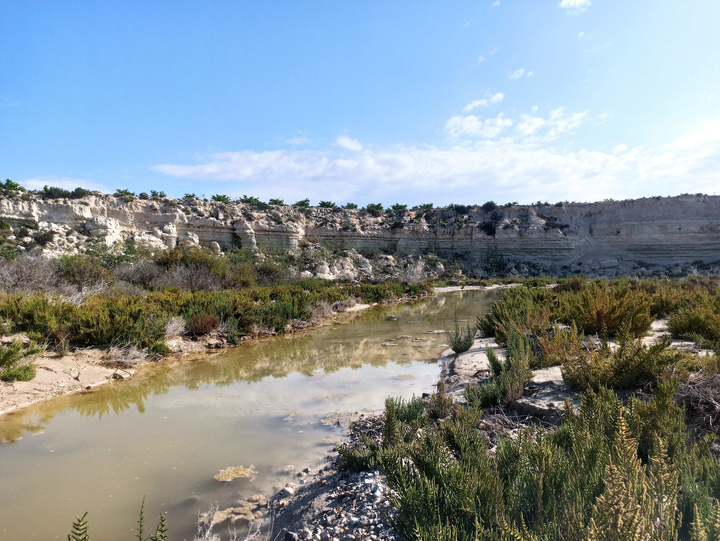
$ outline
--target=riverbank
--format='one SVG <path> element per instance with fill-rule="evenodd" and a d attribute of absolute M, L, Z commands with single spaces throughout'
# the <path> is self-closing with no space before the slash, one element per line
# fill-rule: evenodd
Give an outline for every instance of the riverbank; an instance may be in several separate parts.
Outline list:
<path fill-rule="evenodd" d="M 63 354 L 48 350 L 34 357 L 33 362 L 38 373 L 31 381 L 0 382 L 0 416 L 24 407 L 60 396 L 84 391 L 111 381 L 129 379 L 144 366 L 167 359 L 188 359 L 195 355 L 208 355 L 233 345 L 224 340 L 221 333 L 214 332 L 206 336 L 194 337 L 179 336 L 166 341 L 171 353 L 165 357 L 143 355 L 139 350 L 132 348 L 78 348 Z M 322 325 L 340 314 L 350 314 L 366 310 L 378 305 L 411 300 L 415 297 L 405 297 L 376 303 L 349 303 L 337 311 L 329 310 L 315 321 L 305 322 L 295 322 L 286 328 L 285 332 L 302 332 Z M 477 291 L 509 288 L 516 284 L 495 284 L 488 286 L 454 286 L 433 288 L 433 294 L 439 294 L 458 291 Z M 18 334 L 8 337 L 2 337 L 0 343 L 7 345 L 14 340 L 29 341 L 25 335 Z M 267 338 L 269 335 L 260 335 L 249 339 Z"/>
<path fill-rule="evenodd" d="M 307 468 L 300 473 L 297 482 L 289 484 L 268 501 L 268 516 L 259 528 L 267 534 L 267 539 L 342 541 L 365 539 L 381 541 L 394 541 L 400 538 L 391 525 L 394 512 L 391 502 L 392 496 L 386 484 L 386 479 L 379 471 L 357 472 L 343 470 L 341 457 L 335 453 L 325 464 Z M 442 366 L 440 380 L 456 401 L 461 400 L 464 387 L 478 383 L 490 373 L 486 352 L 487 346 L 497 351 L 501 359 L 503 355 L 494 338 L 476 338 L 470 351 L 456 356 L 450 348 L 443 351 L 439 360 Z M 350 426 L 345 443 L 351 446 L 362 439 L 369 438 L 379 444 L 382 440 L 383 414 L 372 416 L 363 416 Z M 486 416 L 485 427 L 491 441 L 519 429 L 525 417 L 499 414 Z M 436 294 L 464 291 L 475 291 L 510 288 L 516 284 L 496 285 L 487 286 L 454 286 L 433 288 Z"/>
<path fill-rule="evenodd" d="M 36 377 L 29 381 L 0 382 L 0 416 L 39 402 L 70 394 L 85 391 L 112 381 L 129 379 L 146 366 L 169 360 L 191 360 L 194 356 L 205 358 L 209 355 L 218 354 L 225 349 L 238 346 L 229 343 L 220 332 L 213 332 L 207 335 L 199 337 L 178 336 L 166 341 L 171 353 L 164 357 L 148 355 L 135 348 L 77 348 L 63 354 L 49 350 L 35 356 L 32 361 L 36 369 Z M 296 321 L 285 329 L 285 333 L 298 333 L 325 325 L 344 314 L 350 316 L 378 305 L 411 300 L 411 296 L 372 304 L 349 304 L 334 312 L 329 306 L 322 316 L 312 321 Z M 1 338 L 0 344 L 8 345 L 15 340 L 30 341 L 23 333 Z M 272 334 L 262 334 L 245 340 L 267 339 Z"/>

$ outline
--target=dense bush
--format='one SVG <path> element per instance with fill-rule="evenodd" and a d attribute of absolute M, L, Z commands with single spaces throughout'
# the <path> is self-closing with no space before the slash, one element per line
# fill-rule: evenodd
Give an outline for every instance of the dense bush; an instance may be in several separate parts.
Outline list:
<path fill-rule="evenodd" d="M 450 417 L 436 423 L 414 403 L 411 412 L 401 418 L 399 402 L 387 402 L 382 444 L 365 438 L 356 447 L 339 447 L 345 466 L 352 469 L 381 468 L 393 490 L 394 525 L 403 538 L 423 540 L 573 540 L 699 539 L 719 526 L 720 508 L 715 500 L 720 494 L 718 463 L 711 454 L 712 434 L 690 444 L 685 433 L 684 411 L 673 403 L 674 382 L 660 382 L 651 400 L 643 402 L 631 397 L 625 407 L 611 391 L 586 392 L 577 411 L 568 405 L 559 429 L 547 432 L 533 426 L 522 429 L 516 438 L 501 437 L 494 453 L 490 453 L 487 436 L 479 430 L 481 413 L 474 407 L 449 410 Z"/>

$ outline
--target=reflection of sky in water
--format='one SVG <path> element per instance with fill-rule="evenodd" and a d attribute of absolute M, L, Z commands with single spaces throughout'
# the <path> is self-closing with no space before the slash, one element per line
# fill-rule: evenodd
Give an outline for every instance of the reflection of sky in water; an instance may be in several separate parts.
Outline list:
<path fill-rule="evenodd" d="M 439 374 L 437 361 L 447 337 L 426 332 L 452 327 L 455 318 L 473 320 L 498 293 L 465 292 L 445 295 L 419 303 L 378 309 L 353 317 L 353 324 L 334 324 L 305 333 L 274 338 L 194 360 L 172 361 L 142 369 L 133 380 L 112 383 L 84 394 L 61 397 L 0 418 L 0 441 L 11 442 L 0 446 L 0 539 L 65 539 L 74 516 L 89 511 L 92 536 L 99 539 L 123 539 L 131 537 L 142 497 L 146 496 L 146 516 L 153 525 L 158 512 L 167 510 L 173 539 L 191 538 L 194 518 L 212 502 L 229 505 L 257 493 L 269 493 L 293 479 L 281 469 L 289 463 L 300 467 L 321 460 L 331 447 L 322 440 L 340 438 L 343 429 L 333 422 L 332 413 L 380 413 L 386 396 L 410 396 L 430 391 Z M 254 479 L 238 479 L 224 484 L 212 478 L 223 467 L 252 464 L 258 472 Z"/>

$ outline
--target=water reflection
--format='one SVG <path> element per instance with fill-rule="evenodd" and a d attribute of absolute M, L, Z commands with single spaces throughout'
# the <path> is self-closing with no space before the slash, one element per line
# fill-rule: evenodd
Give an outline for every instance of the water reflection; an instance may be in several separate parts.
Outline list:
<path fill-rule="evenodd" d="M 335 423 L 323 423 L 332 412 L 379 411 L 387 395 L 411 396 L 430 389 L 439 372 L 436 362 L 447 341 L 442 329 L 451 328 L 456 317 L 473 323 L 476 315 L 488 307 L 498 293 L 461 292 L 437 297 L 409 305 L 383 307 L 343 317 L 332 324 L 311 331 L 266 340 L 217 353 L 143 367 L 132 380 L 113 382 L 80 394 L 59 397 L 0 417 L 0 442 L 14 445 L 0 445 L 0 475 L 5 489 L 0 492 L 0 538 L 43 539 L 62 534 L 74 515 L 90 510 L 94 535 L 107 540 L 135 524 L 139 502 L 146 494 L 149 514 L 169 509 L 172 539 L 192 538 L 192 518 L 211 501 L 230 504 L 241 498 L 268 491 L 292 478 L 280 466 L 307 463 L 326 452 L 341 434 Z M 253 464 L 259 473 L 255 479 L 222 484 L 212 478 L 223 467 Z M 41 525 L 32 520 L 38 508 L 54 510 Z"/>

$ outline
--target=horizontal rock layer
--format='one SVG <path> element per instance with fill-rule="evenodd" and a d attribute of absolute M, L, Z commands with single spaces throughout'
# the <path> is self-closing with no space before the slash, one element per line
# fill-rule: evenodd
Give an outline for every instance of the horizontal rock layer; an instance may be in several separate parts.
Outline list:
<path fill-rule="evenodd" d="M 466 266 L 491 266 L 505 260 L 546 270 L 574 267 L 601 272 L 656 265 L 708 265 L 720 262 L 720 196 L 695 195 L 555 206 L 518 206 L 485 210 L 477 207 L 396 212 L 387 211 L 376 216 L 361 210 L 306 208 L 276 206 L 260 211 L 243 204 L 165 198 L 161 200 L 126 200 L 113 196 L 89 196 L 82 199 L 43 199 L 29 194 L 0 198 L 0 218 L 15 230 L 32 223 L 70 239 L 66 244 L 57 241 L 48 245 L 47 252 L 70 247 L 90 237 L 103 238 L 109 244 L 131 239 L 154 248 L 199 245 L 205 246 L 261 248 L 265 251 L 298 249 L 305 243 L 320 244 L 332 249 L 354 249 L 362 253 L 433 254 L 445 259 L 458 259 Z"/>

